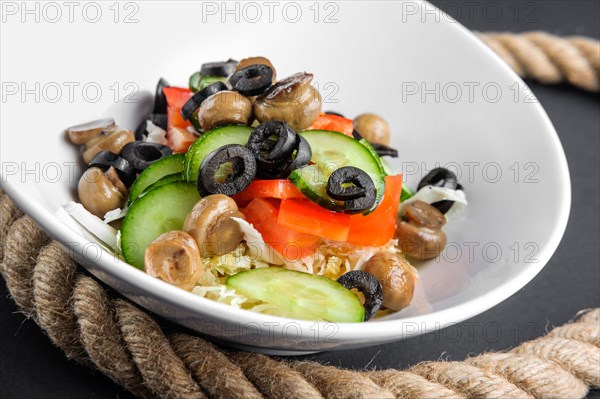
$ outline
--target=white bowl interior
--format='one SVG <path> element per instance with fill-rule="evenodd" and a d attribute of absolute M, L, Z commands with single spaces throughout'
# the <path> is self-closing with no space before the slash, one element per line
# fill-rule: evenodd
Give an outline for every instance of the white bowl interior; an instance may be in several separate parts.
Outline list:
<path fill-rule="evenodd" d="M 258 23 L 245 22 L 242 10 L 239 24 L 232 16 L 208 15 L 200 2 L 140 2 L 136 24 L 116 24 L 108 17 L 93 25 L 77 18 L 74 24 L 12 24 L 6 28 L 17 41 L 1 36 L 3 81 L 16 83 L 19 93 L 3 98 L 1 128 L 2 185 L 52 234 L 63 241 L 87 242 L 51 215 L 73 196 L 81 171 L 77 149 L 65 141 L 62 130 L 67 126 L 102 116 L 112 116 L 122 125 L 134 129 L 149 106 L 154 85 L 161 75 L 175 85 L 186 85 L 188 77 L 202 62 L 263 54 L 272 60 L 280 77 L 302 70 L 313 72 L 327 108 L 351 116 L 370 111 L 386 117 L 393 130 L 393 146 L 399 149 L 400 157 L 390 162 L 405 177 L 405 184 L 414 189 L 422 176 L 438 164 L 456 170 L 470 204 L 460 218 L 446 227 L 450 243 L 440 258 L 419 265 L 420 282 L 415 300 L 409 307 L 380 321 L 357 325 L 339 325 L 336 344 L 286 342 L 257 340 L 255 345 L 264 349 L 315 350 L 374 344 L 401 338 L 399 323 L 417 323 L 415 333 L 456 322 L 486 310 L 520 289 L 543 267 L 559 243 L 567 221 L 570 204 L 570 183 L 563 149 L 545 113 L 520 80 L 465 29 L 423 2 L 344 2 L 331 9 L 321 9 L 320 22 L 315 24 L 310 4 L 297 3 L 304 14 L 297 23 L 287 22 L 279 10 L 270 23 L 265 13 Z M 261 323 L 267 320 L 285 320 L 239 311 L 183 293 L 132 269 L 105 256 L 97 262 L 83 261 L 95 274 L 152 310 L 206 333 L 197 320 L 220 322 L 233 319 Z M 254 346 L 241 334 L 207 333 L 245 345 Z M 22 98 L 22 88 L 34 87 L 39 82 L 39 103 L 31 93 Z M 124 103 L 121 98 L 138 87 L 137 103 Z M 337 23 L 323 23 L 324 15 L 336 10 Z M 54 103 L 55 94 L 52 82 L 62 88 L 61 98 Z M 97 103 L 90 100 L 97 86 L 103 91 Z M 65 82 L 76 82 L 72 102 Z M 302 331 L 308 331 L 309 323 L 299 323 Z M 121 100 L 115 104 L 115 86 Z"/>

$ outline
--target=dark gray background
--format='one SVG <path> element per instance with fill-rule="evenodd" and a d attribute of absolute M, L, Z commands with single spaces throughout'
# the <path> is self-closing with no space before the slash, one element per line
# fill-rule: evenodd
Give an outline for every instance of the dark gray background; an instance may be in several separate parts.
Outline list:
<path fill-rule="evenodd" d="M 600 306 L 600 218 L 599 214 L 600 130 L 599 96 L 581 91 L 565 85 L 545 86 L 529 82 L 531 88 L 548 113 L 560 136 L 568 159 L 572 181 L 573 199 L 569 224 L 561 244 L 549 263 L 533 281 L 511 298 L 490 310 L 453 328 L 392 344 L 359 350 L 318 354 L 311 358 L 334 365 L 352 368 L 374 367 L 378 368 L 403 367 L 425 360 L 447 359 L 458 360 L 484 351 L 505 349 L 543 334 L 549 328 L 566 322 L 580 309 Z M 0 398 L 128 398 L 132 396 L 97 372 L 93 372 L 66 359 L 61 351 L 53 346 L 36 325 L 22 316 L 9 298 L 4 284 L 0 284 Z M 433 1 L 470 29 L 482 31 L 520 31 L 543 30 L 562 35 L 583 35 L 600 38 L 600 4 L 597 0 L 561 1 L 508 1 Z M 600 398 L 599 392 L 592 392 L 589 397 Z"/>

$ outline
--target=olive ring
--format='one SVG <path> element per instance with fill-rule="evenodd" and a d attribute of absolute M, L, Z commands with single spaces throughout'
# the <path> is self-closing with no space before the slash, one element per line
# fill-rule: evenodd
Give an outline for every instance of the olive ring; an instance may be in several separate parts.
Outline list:
<path fill-rule="evenodd" d="M 130 163 L 137 172 L 141 172 L 153 163 L 160 159 L 172 154 L 172 150 L 168 146 L 156 143 L 139 141 L 135 141 L 125 145 L 122 149 L 120 155 Z"/>
<path fill-rule="evenodd" d="M 234 73 L 230 78 L 230 83 L 233 89 L 246 96 L 255 96 L 261 94 L 271 86 L 273 77 L 273 69 L 267 65 L 261 64 L 255 64 L 244 68 Z"/>
<path fill-rule="evenodd" d="M 200 91 L 196 93 L 182 106 L 181 110 L 181 114 L 184 120 L 190 120 L 193 118 L 193 114 L 198 110 L 204 100 L 213 95 L 221 91 L 227 90 L 227 86 L 222 82 L 216 82 L 209 85 Z"/>
<path fill-rule="evenodd" d="M 376 189 L 372 178 L 365 172 L 358 168 L 350 166 L 345 166 L 334 171 L 330 176 L 327 183 L 326 190 L 328 195 L 335 200 L 344 201 L 344 209 L 346 213 L 358 213 L 371 208 L 376 203 Z"/>
<path fill-rule="evenodd" d="M 115 169 L 119 178 L 126 187 L 130 187 L 136 179 L 136 171 L 129 161 L 115 153 L 106 150 L 98 153 L 89 163 L 88 168 L 96 167 L 105 172 L 107 170 L 111 167 Z"/>
<path fill-rule="evenodd" d="M 201 165 L 197 181 L 197 189 L 202 197 L 212 194 L 222 194 L 230 196 L 238 193 L 244 190 L 253 180 L 256 175 L 257 166 L 256 161 L 251 151 L 242 145 L 230 144 L 219 148 L 207 155 Z M 229 172 L 222 172 L 228 166 L 232 167 Z"/>
<path fill-rule="evenodd" d="M 337 282 L 349 290 L 356 289 L 360 291 L 365 296 L 365 302 L 363 306 L 365 309 L 365 314 L 364 321 L 366 321 L 373 317 L 380 307 L 383 300 L 383 294 L 381 285 L 375 276 L 367 272 L 359 270 L 353 270 L 344 274 L 337 279 Z"/>

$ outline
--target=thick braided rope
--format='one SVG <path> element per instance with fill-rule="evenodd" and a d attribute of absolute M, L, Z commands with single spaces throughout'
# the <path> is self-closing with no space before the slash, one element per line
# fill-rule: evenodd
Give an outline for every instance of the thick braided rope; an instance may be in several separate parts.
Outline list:
<path fill-rule="evenodd" d="M 427 362 L 415 365 L 407 370 L 357 371 L 347 370 L 308 361 L 281 361 L 261 354 L 223 351 L 201 338 L 183 333 L 165 334 L 151 316 L 125 300 L 111 298 L 99 283 L 79 271 L 76 265 L 56 242 L 51 242 L 31 220 L 20 212 L 6 195 L 0 195 L 0 240 L 3 256 L 0 268 L 14 301 L 44 329 L 52 341 L 63 350 L 68 357 L 95 368 L 140 397 L 183 398 L 417 398 L 583 398 L 591 386 L 600 387 L 600 309 L 589 310 L 572 323 L 555 328 L 544 337 L 523 344 L 506 353 L 489 353 L 473 357 L 461 362 Z"/>
<path fill-rule="evenodd" d="M 552 84 L 566 82 L 585 90 L 595 92 L 600 91 L 600 41 L 585 37 L 571 37 L 563 38 L 543 32 L 526 32 L 517 34 L 511 33 L 478 33 L 479 38 L 494 51 L 521 77 L 534 79 L 546 84 Z"/>

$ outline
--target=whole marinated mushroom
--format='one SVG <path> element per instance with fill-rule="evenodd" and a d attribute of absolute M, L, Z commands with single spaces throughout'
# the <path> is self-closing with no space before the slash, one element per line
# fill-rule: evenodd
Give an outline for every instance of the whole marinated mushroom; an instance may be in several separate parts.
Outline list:
<path fill-rule="evenodd" d="M 145 251 L 144 264 L 146 272 L 171 284 L 189 291 L 193 288 L 200 277 L 204 267 L 200 255 L 198 246 L 194 239 L 188 234 L 182 231 L 172 231 L 163 234 L 157 238 L 149 245 Z"/>
<path fill-rule="evenodd" d="M 223 194 L 213 194 L 202 198 L 187 216 L 184 222 L 183 230 L 191 235 L 195 240 L 199 247 L 201 257 L 207 257 L 226 254 L 234 250 L 242 241 L 243 237 L 243 233 L 238 223 L 232 217 L 245 219 L 243 215 L 238 209 L 237 205 L 233 199 Z"/>
<path fill-rule="evenodd" d="M 86 163 L 89 163 L 100 151 L 109 151 L 116 154 L 119 154 L 122 148 L 127 144 L 135 141 L 134 132 L 127 130 L 111 130 L 105 132 L 101 135 L 91 140 L 86 143 L 86 149 L 83 154 L 83 158 Z"/>
<path fill-rule="evenodd" d="M 99 167 L 93 167 L 86 170 L 79 181 L 78 188 L 79 199 L 86 210 L 101 218 L 108 212 L 115 209 L 123 207 L 127 198 L 127 189 L 120 179 L 114 167 L 110 167 L 105 173 Z"/>
<path fill-rule="evenodd" d="M 378 115 L 370 113 L 366 113 L 358 116 L 353 120 L 353 129 L 357 131 L 361 136 L 371 143 L 381 144 L 389 146 L 390 142 L 390 129 L 388 123 Z"/>
<path fill-rule="evenodd" d="M 310 85 L 313 78 L 312 74 L 304 72 L 295 74 L 273 85 L 264 93 L 258 97 L 254 103 L 254 114 L 260 122 L 275 120 L 287 122 L 294 130 L 299 131 L 309 127 L 317 118 L 321 111 L 322 103 L 322 99 L 318 91 Z"/>
<path fill-rule="evenodd" d="M 417 200 L 405 206 L 403 215 L 399 218 L 396 228 L 395 236 L 398 240 L 401 251 L 408 256 L 421 260 L 434 258 L 440 254 L 447 242 L 447 238 L 442 228 L 446 221 L 445 217 L 439 210 L 423 201 Z"/>
<path fill-rule="evenodd" d="M 242 59 L 235 68 L 234 72 L 240 71 L 242 69 L 251 65 L 267 65 L 272 69 L 273 73 L 273 77 L 272 81 L 275 82 L 276 80 L 276 72 L 275 68 L 268 58 L 260 56 L 255 57 L 250 57 Z"/>
<path fill-rule="evenodd" d="M 415 277 L 411 265 L 403 258 L 400 255 L 388 252 L 379 252 L 370 258 L 363 266 L 362 270 L 373 275 L 379 282 L 382 288 L 383 298 L 382 305 L 389 309 L 395 310 L 399 310 L 409 305 L 413 297 L 415 282 Z"/>
<path fill-rule="evenodd" d="M 115 128 L 115 121 L 111 117 L 106 119 L 101 119 L 70 127 L 66 129 L 69 139 L 73 143 L 79 145 L 85 144 L 91 140 L 103 134 L 105 134 Z"/>
<path fill-rule="evenodd" d="M 252 116 L 252 103 L 245 97 L 239 93 L 225 90 L 216 93 L 207 98 L 201 104 L 198 113 L 198 121 L 204 132 L 213 128 L 229 124 L 240 124 L 245 125 L 249 123 Z"/>
<path fill-rule="evenodd" d="M 70 127 L 66 129 L 69 140 L 75 144 L 84 145 L 83 160 L 89 164 L 96 155 L 103 151 L 109 151 L 117 155 L 125 145 L 136 140 L 133 132 L 116 127 L 115 120 L 110 118 L 93 121 L 79 125 Z"/>

